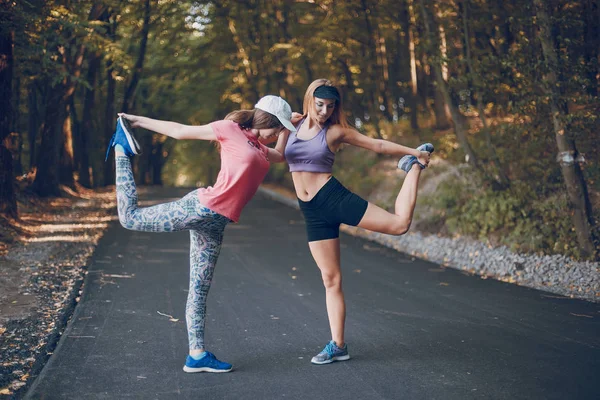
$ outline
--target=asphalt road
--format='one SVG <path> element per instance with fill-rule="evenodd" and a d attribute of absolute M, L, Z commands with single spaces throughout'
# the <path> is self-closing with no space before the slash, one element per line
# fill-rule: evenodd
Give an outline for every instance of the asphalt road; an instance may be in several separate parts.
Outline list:
<path fill-rule="evenodd" d="M 364 240 L 342 234 L 342 264 L 347 305 L 347 339 L 351 360 L 322 366 L 310 365 L 310 359 L 330 339 L 321 280 L 305 241 L 304 225 L 300 212 L 258 196 L 248 205 L 239 224 L 229 224 L 208 301 L 207 348 L 235 367 L 229 374 L 186 374 L 182 370 L 188 348 L 184 313 L 188 282 L 188 233 L 159 234 L 127 231 L 115 222 L 101 241 L 89 269 L 81 301 L 50 360 L 25 397 L 32 399 L 304 399 L 598 399 L 600 394 L 600 305 L 561 297 L 492 280 L 484 280 L 402 254 Z"/>

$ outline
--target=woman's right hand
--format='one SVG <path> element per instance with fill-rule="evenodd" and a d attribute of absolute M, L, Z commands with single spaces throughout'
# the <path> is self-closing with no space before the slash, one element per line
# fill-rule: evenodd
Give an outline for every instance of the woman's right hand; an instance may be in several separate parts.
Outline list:
<path fill-rule="evenodd" d="M 420 155 L 417 158 L 418 162 L 422 165 L 426 167 L 427 167 L 430 161 L 430 156 L 432 155 L 428 152 L 424 151 L 420 151 Z"/>
<path fill-rule="evenodd" d="M 118 113 L 118 116 L 124 118 L 130 123 L 132 128 L 136 128 L 140 127 L 140 120 L 142 117 L 130 114 L 122 113 Z"/>

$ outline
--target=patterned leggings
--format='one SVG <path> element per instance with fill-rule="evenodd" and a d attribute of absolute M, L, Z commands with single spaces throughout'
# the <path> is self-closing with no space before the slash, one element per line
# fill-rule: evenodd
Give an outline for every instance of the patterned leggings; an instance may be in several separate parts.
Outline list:
<path fill-rule="evenodd" d="M 190 229 L 190 282 L 186 308 L 186 318 L 190 350 L 204 348 L 204 334 L 207 296 L 209 291 L 215 266 L 219 255 L 225 227 L 231 220 L 205 207 L 199 202 L 197 191 L 193 191 L 182 198 L 176 201 L 145 208 L 138 208 L 138 197 L 130 161 L 127 156 L 117 156 L 116 161 L 116 187 L 119 219 L 123 227 L 131 230 L 151 232 L 172 232 Z"/>

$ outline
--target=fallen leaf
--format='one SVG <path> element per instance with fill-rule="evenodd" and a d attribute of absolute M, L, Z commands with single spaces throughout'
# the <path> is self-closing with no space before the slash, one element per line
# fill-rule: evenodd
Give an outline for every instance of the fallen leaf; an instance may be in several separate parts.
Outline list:
<path fill-rule="evenodd" d="M 166 317 L 169 317 L 169 321 L 173 322 L 177 322 L 180 320 L 173 317 L 173 316 L 168 314 L 162 313 L 158 311 L 157 312 L 158 314 Z"/>
<path fill-rule="evenodd" d="M 593 316 L 587 315 L 582 314 L 570 313 L 571 315 L 580 317 L 593 318 Z"/>

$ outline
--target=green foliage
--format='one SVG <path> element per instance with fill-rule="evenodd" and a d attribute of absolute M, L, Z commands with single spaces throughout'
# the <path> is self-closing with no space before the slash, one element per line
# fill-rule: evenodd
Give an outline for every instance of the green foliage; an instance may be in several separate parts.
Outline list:
<path fill-rule="evenodd" d="M 567 207 L 566 196 L 559 192 L 543 199 L 538 196 L 534 187 L 526 183 L 516 183 L 509 190 L 497 191 L 488 186 L 482 185 L 483 182 L 474 175 L 470 181 L 453 177 L 439 185 L 435 194 L 424 200 L 427 205 L 435 210 L 430 223 L 441 223 L 450 235 L 466 235 L 496 245 L 505 245 L 513 250 L 521 252 L 537 252 L 547 254 L 557 253 L 575 257 L 579 256 L 576 237 Z"/>
<path fill-rule="evenodd" d="M 363 149 L 359 149 L 349 146 L 339 151 L 336 156 L 336 160 L 333 173 L 339 181 L 349 189 L 361 196 L 365 197 L 371 192 L 373 188 L 382 178 L 373 167 L 379 161 L 377 155 Z"/>
<path fill-rule="evenodd" d="M 163 168 L 162 173 L 163 181 L 169 185 L 185 187 L 202 187 L 211 186 L 215 181 L 220 163 L 219 152 L 215 145 L 209 142 L 191 141 L 172 142 L 171 150 L 166 153 L 167 161 Z"/>

